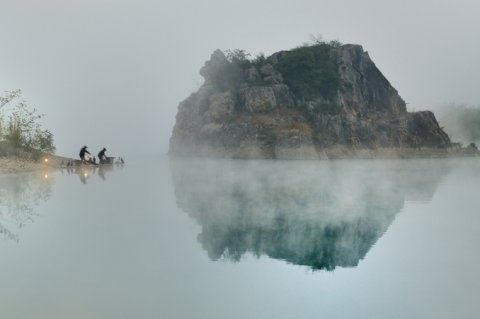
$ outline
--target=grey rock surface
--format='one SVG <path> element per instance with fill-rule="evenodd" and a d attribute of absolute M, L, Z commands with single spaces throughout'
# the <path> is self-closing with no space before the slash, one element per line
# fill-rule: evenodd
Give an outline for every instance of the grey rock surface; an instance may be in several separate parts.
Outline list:
<path fill-rule="evenodd" d="M 449 137 L 440 127 L 432 112 L 407 112 L 405 103 L 360 45 L 332 45 L 324 43 L 280 52 L 260 61 L 252 61 L 227 58 L 222 51 L 216 50 L 201 69 L 200 73 L 206 80 L 199 90 L 180 103 L 170 143 L 170 153 L 176 155 L 225 157 L 305 159 L 349 156 L 356 152 L 373 154 L 379 150 L 394 148 L 398 149 L 417 150 L 424 148 L 439 149 L 448 149 L 451 145 Z"/>

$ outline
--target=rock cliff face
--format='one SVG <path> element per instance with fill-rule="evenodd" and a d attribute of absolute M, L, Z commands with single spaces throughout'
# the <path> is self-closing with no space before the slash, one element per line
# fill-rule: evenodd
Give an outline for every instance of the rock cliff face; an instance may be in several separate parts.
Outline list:
<path fill-rule="evenodd" d="M 267 58 L 258 58 L 252 61 L 231 54 L 228 59 L 222 51 L 216 50 L 199 73 L 206 79 L 202 87 L 179 105 L 176 122 L 170 142 L 170 153 L 176 155 L 191 155 L 224 157 L 306 159 L 347 156 L 360 152 L 373 152 L 386 149 L 405 149 L 414 150 L 422 148 L 445 149 L 451 145 L 449 137 L 439 126 L 433 113 L 428 111 L 410 113 L 406 111 L 406 104 L 359 45 L 335 45 L 323 43 L 316 45 L 278 52 Z"/>

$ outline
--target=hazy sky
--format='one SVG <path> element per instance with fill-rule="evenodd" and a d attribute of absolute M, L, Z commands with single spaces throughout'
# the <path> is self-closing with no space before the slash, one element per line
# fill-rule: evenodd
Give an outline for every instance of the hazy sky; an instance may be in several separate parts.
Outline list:
<path fill-rule="evenodd" d="M 267 55 L 279 50 L 291 48 L 309 40 L 311 35 L 322 35 L 325 40 L 337 39 L 344 43 L 361 44 L 412 110 L 428 109 L 449 102 L 479 105 L 480 43 L 478 36 L 480 32 L 480 2 L 476 0 L 406 0 L 402 1 L 364 0 L 233 1 L 221 0 L 190 1 L 132 0 L 0 0 L 0 92 L 21 88 L 28 103 L 47 115 L 43 123 L 54 133 L 58 155 L 76 156 L 83 143 L 96 153 L 103 146 L 108 148 L 108 154 L 124 156 L 162 154 L 166 152 L 178 104 L 201 85 L 200 68 L 215 49 L 243 48 L 254 55 L 262 51 Z"/>

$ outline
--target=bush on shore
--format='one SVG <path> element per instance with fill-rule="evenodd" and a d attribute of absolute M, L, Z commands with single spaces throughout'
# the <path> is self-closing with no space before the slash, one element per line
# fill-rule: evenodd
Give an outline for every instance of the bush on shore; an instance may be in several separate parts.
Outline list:
<path fill-rule="evenodd" d="M 0 156 L 15 156 L 28 157 L 38 155 L 42 153 L 48 153 L 52 154 L 56 151 L 53 141 L 53 134 L 48 130 L 44 129 L 39 122 L 44 116 L 44 114 L 39 114 L 36 109 L 30 109 L 24 100 L 21 100 L 21 89 L 14 91 L 7 91 L 2 95 L 0 95 Z"/>

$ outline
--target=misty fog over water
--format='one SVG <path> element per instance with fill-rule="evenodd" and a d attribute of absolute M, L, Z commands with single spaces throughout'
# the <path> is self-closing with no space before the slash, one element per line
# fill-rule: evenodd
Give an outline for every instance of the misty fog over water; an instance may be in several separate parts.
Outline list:
<path fill-rule="evenodd" d="M 480 240 L 478 190 L 480 186 L 480 163 L 477 158 L 453 159 L 299 161 L 239 160 L 220 160 L 165 158 L 159 161 L 135 162 L 101 171 L 97 168 L 0 175 L 0 267 L 2 275 L 0 316 L 7 318 L 150 318 L 154 317 L 177 318 L 317 318 L 321 315 L 331 318 L 471 318 L 478 310 L 477 294 L 480 284 L 477 268 L 480 261 L 477 245 Z"/>

